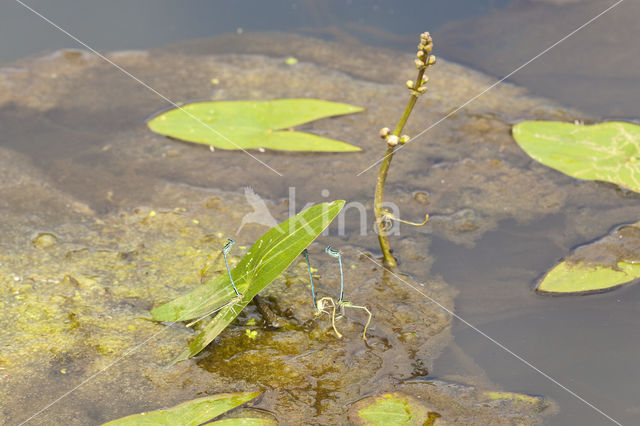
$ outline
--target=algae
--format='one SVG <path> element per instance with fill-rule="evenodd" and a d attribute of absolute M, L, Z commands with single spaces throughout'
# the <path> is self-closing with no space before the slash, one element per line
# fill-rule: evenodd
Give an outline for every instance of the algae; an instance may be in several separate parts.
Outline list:
<path fill-rule="evenodd" d="M 192 331 L 179 324 L 168 328 L 144 319 L 146 312 L 226 270 L 218 249 L 229 235 L 245 246 L 266 230 L 255 223 L 241 227 L 243 217 L 252 211 L 240 189 L 251 183 L 277 220 L 285 219 L 291 209 L 328 196 L 368 203 L 372 176 L 352 177 L 378 159 L 378 137 L 367 137 L 405 103 L 396 86 L 407 78 L 391 73 L 393 63 L 406 62 L 403 53 L 366 48 L 354 59 L 352 47 L 318 40 L 295 36 L 261 34 L 220 39 L 147 52 L 107 53 L 111 58 L 171 99 L 270 99 L 301 95 L 362 105 L 367 111 L 358 117 L 343 117 L 339 127 L 331 120 L 308 124 L 304 130 L 332 138 L 357 141 L 366 151 L 348 159 L 333 155 L 259 155 L 263 160 L 285 174 L 284 179 L 253 166 L 252 160 L 241 153 L 212 152 L 146 132 L 144 118 L 165 106 L 163 101 L 93 56 L 81 51 L 65 51 L 21 61 L 0 70 L 0 124 L 3 128 L 2 173 L 0 279 L 0 366 L 2 370 L 0 411 L 8 422 L 18 423 L 105 368 L 109 368 L 54 405 L 34 421 L 95 423 L 220 392 L 260 390 L 265 394 L 259 406 L 287 422 L 337 423 L 345 419 L 345 405 L 368 394 L 400 390 L 406 380 L 430 374 L 434 360 L 451 340 L 450 316 L 371 264 L 372 235 L 359 235 L 351 215 L 345 222 L 346 236 L 330 230 L 331 241 L 340 240 L 350 298 L 370 307 L 375 319 L 365 344 L 360 337 L 367 316 L 355 311 L 338 323 L 344 339 L 337 340 L 327 317 L 314 320 L 305 261 L 301 260 L 268 288 L 264 299 L 285 321 L 281 329 L 266 329 L 252 305 L 198 359 L 164 368 Z M 433 226 L 428 232 L 469 246 L 505 217 L 529 221 L 564 208 L 576 192 L 576 185 L 547 175 L 543 169 L 528 166 L 508 133 L 509 123 L 522 115 L 559 120 L 573 114 L 539 99 L 525 97 L 521 88 L 504 84 L 429 132 L 430 144 L 407 144 L 386 191 L 403 208 L 403 217 L 424 217 L 424 197 L 413 198 L 416 192 L 428 193 L 429 213 L 447 226 Z M 487 86 L 488 77 L 443 60 L 434 73 L 428 104 L 407 131 L 414 135 Z M 452 311 L 455 293 L 442 279 L 427 276 L 433 259 L 428 250 L 428 236 L 411 233 L 395 245 L 404 269 L 416 275 L 408 280 Z M 482 398 L 457 386 L 420 384 L 413 393 L 430 395 L 439 414 L 472 418 Z M 316 255 L 313 266 L 319 270 L 318 294 L 336 296 L 339 278 L 334 264 Z M 485 421 L 497 420 L 506 412 L 523 415 L 524 423 L 536 423 L 540 414 L 521 407 L 499 407 L 482 411 Z M 55 235 L 56 243 L 39 249 L 32 243 L 39 233 Z M 248 339 L 246 322 L 255 318 L 258 334 Z M 300 59 L 294 67 L 282 63 L 289 55 Z M 296 200 L 286 199 L 290 187 L 297 187 Z M 615 205 L 616 197 L 603 198 L 602 205 Z"/>

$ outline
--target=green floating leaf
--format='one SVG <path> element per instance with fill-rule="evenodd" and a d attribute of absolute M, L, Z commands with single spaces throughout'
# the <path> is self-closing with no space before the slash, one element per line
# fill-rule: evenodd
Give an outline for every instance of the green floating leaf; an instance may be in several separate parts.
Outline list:
<path fill-rule="evenodd" d="M 365 398 L 355 403 L 350 407 L 349 414 L 349 420 L 356 425 L 432 425 L 440 415 L 430 410 L 418 400 L 408 395 L 397 392 L 393 392 Z"/>
<path fill-rule="evenodd" d="M 640 192 L 640 126 L 624 122 L 609 122 L 591 125 L 579 125 L 568 123 L 544 121 L 526 121 L 513 126 L 513 136 L 522 149 L 535 160 L 575 178 L 586 180 L 596 180 L 614 183 L 630 190 Z"/>
<path fill-rule="evenodd" d="M 133 415 L 109 422 L 104 424 L 111 426 L 131 426 L 174 425 L 197 426 L 218 416 L 258 396 L 261 392 L 247 392 L 243 393 L 226 393 L 197 399 L 183 403 L 168 409 L 149 412 Z"/>
<path fill-rule="evenodd" d="M 597 265 L 581 262 L 576 263 L 563 261 L 548 272 L 536 289 L 536 291 L 543 293 L 566 294 L 579 294 L 600 292 L 613 289 L 621 285 L 640 278 L 640 264 L 635 264 L 624 262 L 618 262 L 616 267 L 609 267 L 601 265 Z"/>
<path fill-rule="evenodd" d="M 160 114 L 150 120 L 147 124 L 152 131 L 185 141 L 203 144 L 226 150 L 251 149 L 261 148 L 288 151 L 307 151 L 340 152 L 361 151 L 359 147 L 343 142 L 307 133 L 291 131 L 291 127 L 327 117 L 343 115 L 361 111 L 364 109 L 346 104 L 314 99 L 279 99 L 271 101 L 232 101 L 192 103 Z"/>
<path fill-rule="evenodd" d="M 206 323 L 190 343 L 188 348 L 173 361 L 177 362 L 188 358 L 197 354 L 222 332 L 254 297 L 290 265 L 301 252 L 332 222 L 344 205 L 344 201 L 339 200 L 310 207 L 268 231 L 250 247 L 246 254 L 231 272 L 235 284 L 242 297 L 235 297 L 228 274 L 223 274 L 190 292 L 151 311 L 153 318 L 160 321 L 185 321 L 199 318 L 212 312 L 211 308 L 220 309 L 217 315 Z"/>
<path fill-rule="evenodd" d="M 613 289 L 640 277 L 640 221 L 634 224 L 621 226 L 611 233 L 598 240 L 577 248 L 569 257 L 560 263 L 547 273 L 535 290 L 541 293 L 560 294 L 580 294 L 601 292 Z"/>
<path fill-rule="evenodd" d="M 223 426 L 275 426 L 279 423 L 276 420 L 267 418 L 229 418 L 210 423 L 210 425 Z"/>

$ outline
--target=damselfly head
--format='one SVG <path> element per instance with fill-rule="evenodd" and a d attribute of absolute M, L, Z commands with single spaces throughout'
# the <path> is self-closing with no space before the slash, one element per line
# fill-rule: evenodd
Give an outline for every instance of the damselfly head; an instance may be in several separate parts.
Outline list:
<path fill-rule="evenodd" d="M 329 245 L 325 250 L 325 252 L 335 258 L 340 258 L 341 255 L 339 251 L 334 249 Z"/>
<path fill-rule="evenodd" d="M 230 252 L 233 245 L 234 243 L 235 245 L 235 241 L 229 238 L 227 238 L 227 242 L 226 243 L 222 249 L 223 254 L 226 255 Z"/>

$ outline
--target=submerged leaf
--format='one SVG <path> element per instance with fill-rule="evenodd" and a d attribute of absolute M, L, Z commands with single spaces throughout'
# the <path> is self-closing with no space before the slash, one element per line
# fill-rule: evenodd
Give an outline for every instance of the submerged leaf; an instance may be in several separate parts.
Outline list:
<path fill-rule="evenodd" d="M 353 404 L 350 409 L 349 414 L 349 420 L 356 425 L 396 425 L 400 424 L 405 425 L 432 425 L 440 415 L 432 411 L 418 400 L 408 395 L 397 392 L 393 392 L 365 398 Z"/>
<path fill-rule="evenodd" d="M 487 391 L 482 394 L 490 400 L 508 400 L 520 403 L 523 403 L 538 407 L 541 409 L 545 408 L 546 404 L 543 398 L 536 396 L 518 393 L 511 392 L 491 391 Z"/>
<path fill-rule="evenodd" d="M 178 298 L 153 310 L 151 314 L 156 321 L 185 321 L 199 318 L 211 312 L 211 307 L 221 308 L 217 315 L 203 326 L 184 352 L 176 358 L 174 363 L 196 355 L 224 330 L 251 300 L 291 264 L 295 259 L 331 222 L 344 206 L 344 201 L 339 200 L 310 207 L 268 231 L 250 247 L 246 254 L 230 273 L 241 297 L 235 297 L 228 274 L 222 274 L 213 280 Z"/>
<path fill-rule="evenodd" d="M 132 415 L 106 423 L 104 424 L 109 426 L 158 425 L 191 425 L 196 426 L 214 418 L 258 396 L 261 392 L 247 392 L 243 393 L 230 393 L 220 394 L 192 400 L 164 410 L 160 410 Z"/>
<path fill-rule="evenodd" d="M 630 190 L 640 192 L 640 126 L 624 122 L 609 122 L 591 125 L 580 125 L 560 122 L 538 121 L 526 121 L 513 126 L 513 136 L 522 149 L 535 160 L 575 178 L 586 180 L 596 180 L 614 183 Z"/>
<path fill-rule="evenodd" d="M 149 128 L 155 132 L 185 141 L 209 145 L 217 148 L 230 150 L 263 148 L 272 150 L 341 152 L 360 151 L 359 147 L 343 142 L 307 133 L 291 131 L 291 127 L 327 117 L 342 115 L 358 112 L 364 109 L 346 104 L 314 99 L 279 99 L 271 101 L 237 101 L 203 102 L 192 103 L 157 115 L 148 122 Z"/>

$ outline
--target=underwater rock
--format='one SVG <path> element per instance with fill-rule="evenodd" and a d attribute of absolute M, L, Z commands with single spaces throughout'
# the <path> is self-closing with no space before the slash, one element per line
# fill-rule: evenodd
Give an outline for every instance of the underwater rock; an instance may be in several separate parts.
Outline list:
<path fill-rule="evenodd" d="M 32 241 L 34 247 L 42 249 L 50 247 L 56 244 L 57 240 L 56 236 L 52 234 L 48 233 L 39 233 Z"/>

